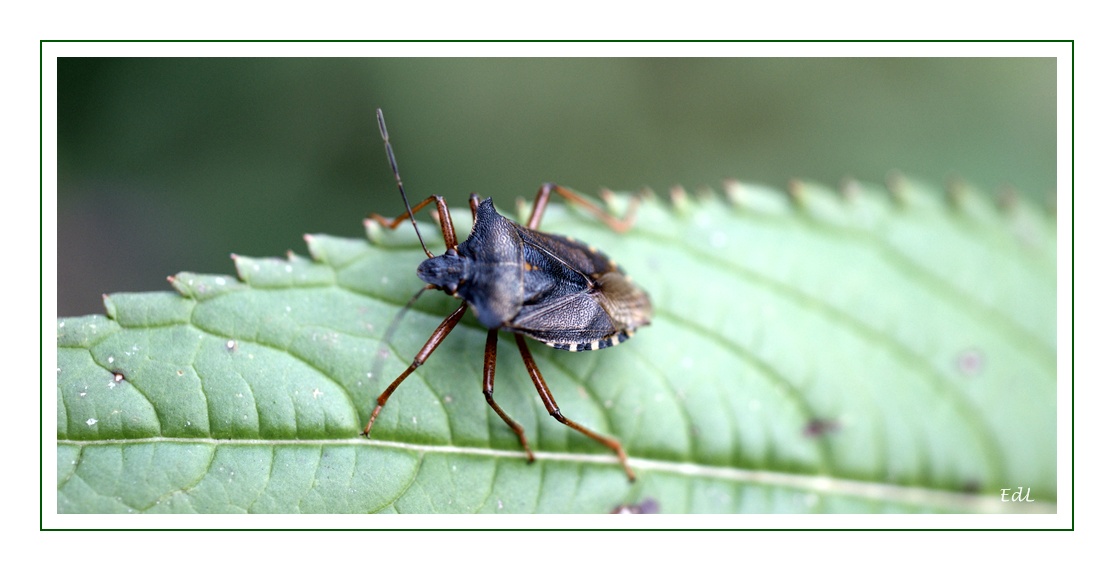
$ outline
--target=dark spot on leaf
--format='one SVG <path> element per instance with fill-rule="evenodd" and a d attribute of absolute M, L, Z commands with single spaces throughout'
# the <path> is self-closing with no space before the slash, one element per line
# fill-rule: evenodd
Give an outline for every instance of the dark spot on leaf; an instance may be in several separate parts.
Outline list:
<path fill-rule="evenodd" d="M 955 361 L 957 370 L 964 376 L 973 376 L 981 373 L 985 366 L 985 358 L 982 352 L 976 348 L 969 348 L 960 352 Z"/>
<path fill-rule="evenodd" d="M 610 513 L 615 514 L 653 514 L 660 513 L 660 507 L 657 501 L 652 498 L 648 498 L 640 503 L 634 504 L 622 504 L 612 509 Z"/>
<path fill-rule="evenodd" d="M 831 419 L 814 418 L 808 422 L 802 432 L 806 437 L 813 438 L 817 438 L 826 434 L 838 431 L 840 429 L 840 425 L 838 421 Z"/>

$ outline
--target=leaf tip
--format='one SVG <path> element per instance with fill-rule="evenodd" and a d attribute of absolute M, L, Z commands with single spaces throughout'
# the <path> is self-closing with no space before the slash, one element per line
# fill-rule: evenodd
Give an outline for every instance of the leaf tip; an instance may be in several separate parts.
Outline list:
<path fill-rule="evenodd" d="M 176 275 L 171 275 L 166 278 L 171 287 L 181 295 L 185 297 L 190 297 L 189 292 L 189 288 L 184 284 L 181 281 Z"/>
<path fill-rule="evenodd" d="M 110 295 L 106 294 L 102 294 L 102 303 L 105 309 L 106 316 L 114 320 L 117 319 L 117 310 L 116 305 L 114 301 Z"/>
<path fill-rule="evenodd" d="M 325 250 L 322 246 L 320 237 L 307 233 L 303 235 L 303 239 L 306 244 L 308 253 L 313 260 L 320 262 L 325 262 L 327 259 L 325 255 Z"/>
<path fill-rule="evenodd" d="M 967 205 L 969 201 L 970 190 L 969 186 L 963 178 L 957 175 L 950 175 L 945 182 L 945 190 L 948 204 L 956 211 L 962 211 Z"/>
<path fill-rule="evenodd" d="M 895 206 L 903 207 L 907 206 L 908 202 L 909 182 L 903 173 L 895 169 L 890 171 L 886 176 L 886 181 L 885 185 Z"/>
<path fill-rule="evenodd" d="M 381 242 L 383 234 L 383 229 L 381 225 L 371 218 L 364 218 L 363 223 L 366 237 L 370 243 L 377 243 Z"/>
<path fill-rule="evenodd" d="M 727 178 L 723 180 L 723 187 L 725 196 L 729 205 L 735 208 L 741 208 L 744 204 L 745 189 L 741 182 L 737 179 L 733 178 Z"/>
<path fill-rule="evenodd" d="M 839 185 L 839 193 L 847 202 L 854 202 L 859 199 L 863 192 L 863 187 L 860 181 L 855 178 L 850 176 L 846 176 L 841 181 Z"/>
<path fill-rule="evenodd" d="M 1049 215 L 1054 219 L 1057 213 L 1057 204 L 1056 200 L 1057 196 L 1055 191 L 1054 190 L 1046 192 L 1044 199 L 1044 205 Z"/>
<path fill-rule="evenodd" d="M 1006 184 L 1001 187 L 997 193 L 996 198 L 996 204 L 1000 212 L 1008 216 L 1016 214 L 1018 210 L 1018 205 L 1019 199 L 1017 190 L 1012 185 Z"/>
<path fill-rule="evenodd" d="M 677 211 L 683 213 L 689 210 L 689 204 L 688 195 L 684 188 L 680 185 L 675 185 L 670 188 L 669 195 L 670 202 L 673 208 Z"/>
<path fill-rule="evenodd" d="M 786 193 L 793 205 L 798 208 L 803 208 L 805 205 L 805 185 L 803 181 L 796 178 L 794 178 L 789 180 L 785 188 Z"/>

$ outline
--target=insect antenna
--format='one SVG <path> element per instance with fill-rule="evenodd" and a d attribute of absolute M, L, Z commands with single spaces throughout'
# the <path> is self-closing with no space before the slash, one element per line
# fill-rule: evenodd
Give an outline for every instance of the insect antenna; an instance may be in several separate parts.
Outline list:
<path fill-rule="evenodd" d="M 380 133 L 384 143 L 386 152 L 390 166 L 396 180 L 398 189 L 401 195 L 408 215 L 411 221 L 420 243 L 427 256 L 431 258 L 434 256 L 426 246 L 418 228 L 413 212 L 406 196 L 393 151 L 390 141 L 383 113 L 381 109 L 377 107 L 376 114 Z"/>

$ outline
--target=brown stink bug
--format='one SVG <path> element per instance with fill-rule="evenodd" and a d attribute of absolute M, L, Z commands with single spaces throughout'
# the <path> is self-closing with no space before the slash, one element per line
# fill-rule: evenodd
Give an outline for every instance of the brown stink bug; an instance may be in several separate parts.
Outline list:
<path fill-rule="evenodd" d="M 559 350 L 578 351 L 603 349 L 625 341 L 637 328 L 649 324 L 652 310 L 648 295 L 631 281 L 615 263 L 593 247 L 573 239 L 537 231 L 552 192 L 591 213 L 620 233 L 630 228 L 637 202 L 633 200 L 624 219 L 616 219 L 588 200 L 563 187 L 548 183 L 540 188 L 525 227 L 498 214 L 490 198 L 481 201 L 475 193 L 469 197 L 474 222 L 469 237 L 459 244 L 447 206 L 442 196 L 433 195 L 411 207 L 406 197 L 381 109 L 376 111 L 379 128 L 406 212 L 392 219 L 371 215 L 379 224 L 392 230 L 408 218 L 418 232 L 414 212 L 435 203 L 446 248 L 444 255 L 432 255 L 419 234 L 419 241 L 428 258 L 419 265 L 416 273 L 427 285 L 418 293 L 435 288 L 464 301 L 444 320 L 418 352 L 413 361 L 380 395 L 363 433 L 368 436 L 379 413 L 397 387 L 433 353 L 470 307 L 480 323 L 488 329 L 483 371 L 483 393 L 489 405 L 517 435 L 530 462 L 535 460 L 522 427 L 502 410 L 493 397 L 498 330 L 512 332 L 526 368 L 549 414 L 564 424 L 614 450 L 630 480 L 636 479 L 619 440 L 596 433 L 562 415 L 531 354 L 524 337 L 533 338 Z"/>

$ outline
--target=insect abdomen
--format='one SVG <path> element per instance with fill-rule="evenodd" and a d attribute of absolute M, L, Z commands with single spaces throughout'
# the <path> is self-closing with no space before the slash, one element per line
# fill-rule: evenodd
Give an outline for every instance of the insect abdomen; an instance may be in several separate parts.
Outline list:
<path fill-rule="evenodd" d="M 621 331 L 613 335 L 588 342 L 574 343 L 545 342 L 546 345 L 558 349 L 575 352 L 603 349 L 616 345 L 630 338 L 633 332 Z"/>

